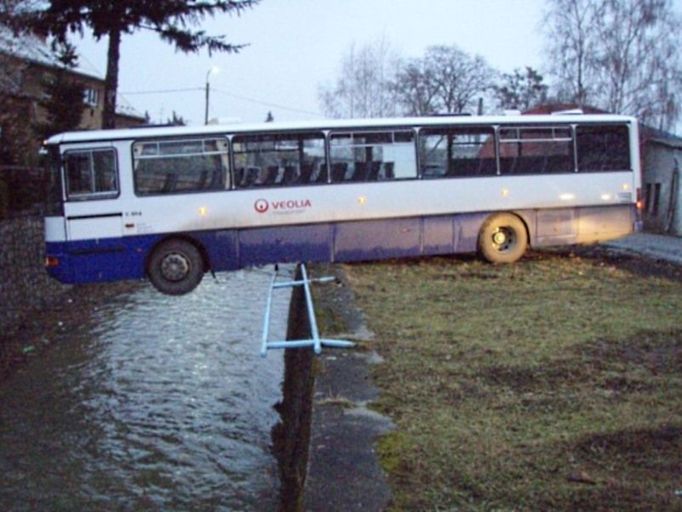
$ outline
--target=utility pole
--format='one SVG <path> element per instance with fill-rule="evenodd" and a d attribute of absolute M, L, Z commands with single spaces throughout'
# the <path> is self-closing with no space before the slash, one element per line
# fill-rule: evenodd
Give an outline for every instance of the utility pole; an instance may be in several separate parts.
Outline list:
<path fill-rule="evenodd" d="M 206 75 L 205 86 L 205 125 L 209 124 L 208 123 L 209 117 L 209 108 L 210 88 L 210 84 L 209 79 L 211 74 L 216 74 L 219 72 L 219 68 L 216 66 L 212 66 L 208 71 Z"/>

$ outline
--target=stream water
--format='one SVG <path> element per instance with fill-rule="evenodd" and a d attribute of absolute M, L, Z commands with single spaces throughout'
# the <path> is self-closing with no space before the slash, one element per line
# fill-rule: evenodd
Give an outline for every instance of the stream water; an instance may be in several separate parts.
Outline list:
<path fill-rule="evenodd" d="M 208 277 L 196 291 L 184 297 L 165 297 L 148 286 L 135 287 L 131 292 L 119 294 L 92 308 L 76 312 L 78 324 L 61 334 L 54 345 L 0 385 L 0 511 L 39 510 L 271 510 L 277 507 L 277 467 L 270 450 L 270 429 L 278 418 L 273 406 L 281 396 L 282 354 L 273 351 L 263 360 L 259 355 L 262 317 L 270 275 L 261 271 L 243 271 L 220 275 L 217 283 Z M 273 336 L 284 337 L 289 295 L 279 291 L 273 304 Z"/>

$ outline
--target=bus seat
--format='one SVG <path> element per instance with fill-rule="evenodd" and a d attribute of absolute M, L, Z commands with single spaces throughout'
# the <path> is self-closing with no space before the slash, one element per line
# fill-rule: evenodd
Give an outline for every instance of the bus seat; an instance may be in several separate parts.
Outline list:
<path fill-rule="evenodd" d="M 208 175 L 209 171 L 205 169 L 201 171 L 201 173 L 196 188 L 200 190 L 206 188 L 206 186 L 208 179 Z"/>
<path fill-rule="evenodd" d="M 209 190 L 220 190 L 224 188 L 224 184 L 223 173 L 222 169 L 215 169 L 212 174 L 211 181 L 209 185 Z"/>
<path fill-rule="evenodd" d="M 383 166 L 383 179 L 394 179 L 394 162 L 385 162 Z"/>
<path fill-rule="evenodd" d="M 279 173 L 279 166 L 268 166 L 267 171 L 262 183 L 264 185 L 271 185 L 275 183 Z"/>
<path fill-rule="evenodd" d="M 376 181 L 378 180 L 380 169 L 381 171 L 382 162 L 378 161 L 374 161 L 372 162 L 371 163 L 371 167 L 367 175 L 367 181 Z M 392 164 L 392 162 L 387 162 L 387 164 L 390 163 Z"/>
<path fill-rule="evenodd" d="M 311 164 L 303 164 L 300 168 L 300 173 L 301 171 L 299 182 L 303 183 L 307 183 L 311 182 L 311 177 L 313 172 L 314 166 Z"/>
<path fill-rule="evenodd" d="M 234 169 L 234 180 L 235 186 L 240 186 L 244 176 L 244 169 L 243 167 L 239 167 Z"/>
<path fill-rule="evenodd" d="M 166 175 L 162 190 L 163 193 L 168 193 L 174 191 L 176 187 L 177 183 L 177 174 L 173 173 L 170 173 Z"/>
<path fill-rule="evenodd" d="M 358 162 L 354 162 L 354 169 L 350 181 L 360 182 L 365 181 L 367 176 L 368 170 L 368 163 L 360 161 Z"/>
<path fill-rule="evenodd" d="M 332 182 L 341 182 L 345 181 L 345 177 L 348 165 L 347 163 L 343 162 L 336 162 L 332 164 Z"/>
<path fill-rule="evenodd" d="M 295 183 L 297 180 L 296 171 L 296 167 L 292 166 L 285 166 L 284 170 L 283 179 L 283 184 L 286 185 Z"/>
<path fill-rule="evenodd" d="M 245 172 L 244 179 L 242 183 L 242 187 L 252 187 L 255 183 L 260 173 L 261 169 L 258 167 L 248 167 Z"/>
<path fill-rule="evenodd" d="M 497 163 L 495 158 L 481 158 L 480 161 L 479 174 L 484 175 L 497 175 Z"/>

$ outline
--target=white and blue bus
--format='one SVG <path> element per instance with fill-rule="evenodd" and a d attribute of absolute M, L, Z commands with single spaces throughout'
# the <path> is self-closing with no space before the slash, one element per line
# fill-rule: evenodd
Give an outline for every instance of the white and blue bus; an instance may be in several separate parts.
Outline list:
<path fill-rule="evenodd" d="M 66 133 L 52 137 L 45 143 L 52 162 L 52 187 L 46 220 L 46 265 L 51 276 L 67 284 L 147 278 L 164 294 L 184 294 L 198 285 L 206 271 L 216 272 L 279 262 L 345 262 L 479 251 L 484 258 L 494 263 L 513 262 L 528 248 L 594 242 L 623 236 L 638 228 L 637 198 L 640 186 L 638 126 L 634 117 L 570 114 L 533 116 L 436 117 L 216 126 L 147 128 Z"/>

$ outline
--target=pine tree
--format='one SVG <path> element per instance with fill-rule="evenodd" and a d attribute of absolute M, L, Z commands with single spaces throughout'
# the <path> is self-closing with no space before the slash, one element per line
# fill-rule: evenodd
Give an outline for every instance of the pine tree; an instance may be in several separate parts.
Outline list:
<path fill-rule="evenodd" d="M 258 0 L 163 0 L 148 1 L 129 0 L 48 0 L 45 9 L 32 12 L 24 15 L 23 24 L 40 35 L 53 36 L 64 43 L 69 33 L 83 33 L 85 28 L 91 29 L 95 38 L 108 37 L 107 70 L 105 79 L 103 128 L 115 128 L 115 112 L 118 81 L 121 36 L 140 30 L 150 30 L 157 33 L 161 39 L 175 46 L 177 50 L 187 53 L 195 53 L 204 48 L 210 52 L 238 52 L 243 46 L 226 43 L 223 36 L 209 36 L 202 30 L 191 30 L 205 18 L 220 13 L 238 14 L 247 8 L 256 4 Z"/>
<path fill-rule="evenodd" d="M 524 111 L 541 104 L 547 100 L 548 86 L 543 83 L 543 76 L 531 67 L 526 66 L 525 73 L 518 69 L 514 70 L 513 74 L 503 74 L 501 84 L 494 86 L 493 89 L 498 101 L 498 106 L 503 109 L 516 109 Z"/>
<path fill-rule="evenodd" d="M 47 75 L 43 81 L 44 99 L 39 102 L 46 112 L 46 121 L 37 125 L 36 128 L 41 138 L 46 138 L 51 135 L 76 129 L 80 123 L 83 110 L 83 103 L 84 87 L 78 83 L 70 76 L 70 71 L 77 67 L 77 55 L 75 49 L 72 45 L 66 43 L 58 46 L 54 49 L 59 66 L 53 75 Z"/>

